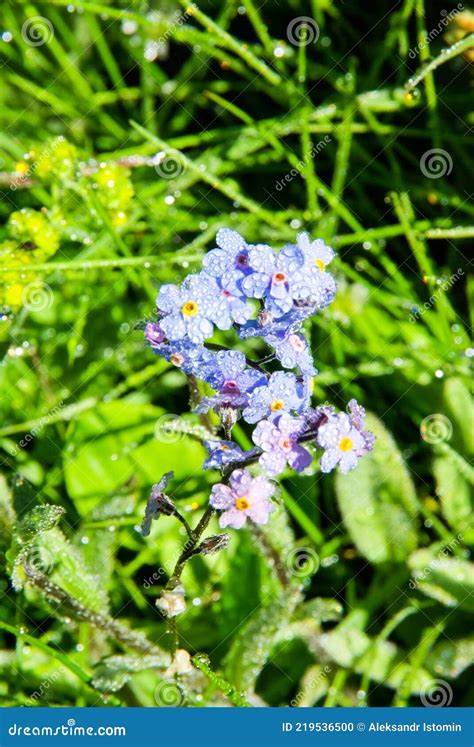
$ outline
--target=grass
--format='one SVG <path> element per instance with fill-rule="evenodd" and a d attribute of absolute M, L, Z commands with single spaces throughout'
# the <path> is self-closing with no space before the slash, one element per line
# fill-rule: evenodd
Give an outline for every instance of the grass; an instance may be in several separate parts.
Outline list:
<path fill-rule="evenodd" d="M 468 248 L 474 233 L 474 211 L 467 186 L 474 138 L 469 103 L 473 39 L 465 13 L 418 0 L 361 7 L 359 3 L 289 2 L 261 5 L 253 0 L 170 4 L 155 10 L 139 0 L 109 2 L 12 0 L 1 7 L 0 170 L 0 303 L 5 304 L 0 323 L 2 418 L 0 426 L 0 551 L 6 573 L 0 602 L 2 639 L 0 696 L 3 705 L 168 705 L 314 705 L 420 705 L 440 697 L 451 705 L 472 705 L 473 638 L 467 634 L 473 606 L 472 531 L 472 402 L 469 389 L 470 312 L 473 289 Z M 169 669 L 172 640 L 154 602 L 171 574 L 185 537 L 169 518 L 160 519 L 147 539 L 137 533 L 151 485 L 174 468 L 173 495 L 189 522 L 196 526 L 208 502 L 211 476 L 203 473 L 198 420 L 189 414 L 184 377 L 151 355 L 137 326 L 152 313 L 158 284 L 178 281 L 198 264 L 223 225 L 239 230 L 249 241 L 283 245 L 304 229 L 336 248 L 337 301 L 311 323 L 310 334 L 319 372 L 313 400 L 344 406 L 354 395 L 368 408 L 377 438 L 376 452 L 347 477 L 284 475 L 279 509 L 268 530 L 291 579 L 291 591 L 282 591 L 274 559 L 250 531 L 234 532 L 226 552 L 192 559 L 183 572 L 188 610 L 177 621 L 178 645 L 192 656 L 193 670 L 176 677 Z M 183 415 L 183 434 L 167 430 L 169 416 Z M 247 444 L 248 432 L 238 428 L 238 443 Z"/>

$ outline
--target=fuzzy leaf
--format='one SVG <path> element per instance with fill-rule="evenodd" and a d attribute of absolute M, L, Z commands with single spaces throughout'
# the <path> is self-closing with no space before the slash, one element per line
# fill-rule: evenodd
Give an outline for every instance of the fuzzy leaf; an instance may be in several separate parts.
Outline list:
<path fill-rule="evenodd" d="M 97 689 L 104 692 L 115 692 L 121 689 L 129 680 L 133 674 L 150 669 L 157 669 L 161 670 L 169 666 L 172 658 L 167 654 L 164 651 L 162 655 L 146 655 L 141 657 L 129 655 L 118 655 L 109 657 L 102 661 L 95 669 L 92 681 L 92 685 Z"/>
<path fill-rule="evenodd" d="M 281 627 L 290 617 L 299 599 L 299 593 L 286 591 L 277 595 L 273 595 L 268 604 L 259 607 L 242 626 L 236 636 L 225 658 L 225 677 L 234 684 L 238 690 L 246 690 L 253 689 L 260 673 L 268 659 L 279 633 Z"/>
<path fill-rule="evenodd" d="M 36 560 L 39 567 L 51 580 L 83 606 L 91 610 L 102 614 L 107 612 L 108 606 L 107 597 L 100 580 L 100 574 L 94 575 L 87 570 L 85 560 L 81 549 L 73 546 L 58 528 L 54 528 L 38 538 L 36 545 L 38 552 Z M 96 566 L 98 572 L 101 568 Z"/>
<path fill-rule="evenodd" d="M 461 473 L 453 459 L 448 455 L 444 455 L 435 458 L 433 464 L 433 469 L 437 487 L 437 493 L 440 499 L 443 514 L 452 527 L 457 530 L 461 530 L 469 524 L 473 507 L 472 502 L 472 493 L 470 485 Z"/>
<path fill-rule="evenodd" d="M 449 607 L 461 607 L 474 613 L 474 564 L 462 559 L 451 557 L 447 557 L 433 549 L 423 549 L 412 554 L 409 559 L 408 564 L 413 573 L 413 578 L 418 589 L 430 597 Z"/>
<path fill-rule="evenodd" d="M 24 573 L 22 569 L 22 564 L 27 561 L 31 564 L 36 565 L 44 563 L 35 548 L 36 541 L 43 533 L 47 532 L 56 526 L 65 512 L 63 508 L 46 504 L 36 507 L 24 516 L 13 528 L 13 540 L 11 548 L 8 553 L 10 573 L 14 587 L 19 590 L 23 587 L 24 579 Z"/>

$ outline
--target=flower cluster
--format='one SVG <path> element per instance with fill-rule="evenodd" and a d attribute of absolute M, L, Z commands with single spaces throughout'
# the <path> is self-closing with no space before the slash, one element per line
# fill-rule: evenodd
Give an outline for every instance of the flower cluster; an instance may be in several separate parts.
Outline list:
<path fill-rule="evenodd" d="M 364 410 L 352 399 L 346 413 L 337 413 L 332 406 L 311 407 L 312 378 L 317 374 L 308 340 L 303 330 L 305 320 L 330 304 L 335 294 L 335 281 L 327 269 L 335 254 L 320 238 L 312 242 L 307 233 L 298 234 L 296 244 L 287 244 L 278 253 L 265 244 L 250 245 L 234 230 L 222 229 L 217 232 L 217 247 L 205 254 L 202 272 L 188 275 L 181 285 L 167 284 L 161 286 L 157 300 L 157 321 L 146 324 L 145 336 L 155 353 L 210 387 L 213 393 L 202 396 L 195 409 L 199 414 L 216 411 L 224 428 L 225 440 L 216 439 L 205 443 L 209 454 L 203 468 L 220 469 L 223 481 L 212 488 L 210 505 L 221 512 L 220 525 L 240 528 L 248 519 L 257 524 L 265 524 L 274 506 L 270 499 L 276 489 L 268 477 L 276 477 L 289 467 L 299 473 L 311 465 L 313 448 L 320 447 L 323 451 L 320 461 L 321 470 L 327 473 L 337 466 L 343 474 L 354 468 L 362 455 L 373 448 L 373 435 L 364 430 Z M 251 360 L 241 351 L 222 347 L 212 340 L 218 331 L 232 330 L 243 341 L 258 337 L 272 352 L 262 361 Z M 255 426 L 251 437 L 256 447 L 246 451 L 232 440 L 231 430 L 239 418 Z M 257 463 L 266 475 L 253 476 L 246 466 Z M 273 361 L 274 371 L 267 370 Z"/>

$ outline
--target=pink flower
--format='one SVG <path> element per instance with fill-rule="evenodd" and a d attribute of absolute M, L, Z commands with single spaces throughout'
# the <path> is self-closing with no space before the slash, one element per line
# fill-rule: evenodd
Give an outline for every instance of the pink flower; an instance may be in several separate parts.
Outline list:
<path fill-rule="evenodd" d="M 275 476 L 281 474 L 288 464 L 297 472 L 302 472 L 311 462 L 311 454 L 297 441 L 306 428 L 305 417 L 293 417 L 284 412 L 275 423 L 265 419 L 258 423 L 252 435 L 254 443 L 261 448 L 263 452 L 259 459 L 260 464 L 268 475 Z"/>
<path fill-rule="evenodd" d="M 256 524 L 266 524 L 270 514 L 276 509 L 270 499 L 274 492 L 274 485 L 262 476 L 253 478 L 248 469 L 238 469 L 231 474 L 228 486 L 221 483 L 213 486 L 210 501 L 211 507 L 223 511 L 218 522 L 221 528 L 228 526 L 235 529 L 243 527 L 248 518 Z"/>

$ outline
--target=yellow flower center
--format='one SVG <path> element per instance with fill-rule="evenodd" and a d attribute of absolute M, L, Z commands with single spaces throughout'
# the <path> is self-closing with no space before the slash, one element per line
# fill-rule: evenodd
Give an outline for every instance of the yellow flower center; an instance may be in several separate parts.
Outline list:
<path fill-rule="evenodd" d="M 194 316 L 197 314 L 198 308 L 197 303 L 193 301 L 187 301 L 182 307 L 182 313 L 186 316 Z"/>
<path fill-rule="evenodd" d="M 16 163 L 15 170 L 16 172 L 22 175 L 27 173 L 28 172 L 30 167 L 29 167 L 27 163 L 23 161 Z"/>
<path fill-rule="evenodd" d="M 322 260 L 320 259 L 316 259 L 315 262 L 315 264 L 321 272 L 323 272 L 325 268 L 325 266 Z"/>
<path fill-rule="evenodd" d="M 282 410 L 284 407 L 284 401 L 280 399 L 276 399 L 271 403 L 270 408 L 273 412 Z"/>
<path fill-rule="evenodd" d="M 347 452 L 351 450 L 353 446 L 353 444 L 352 440 L 348 437 L 343 437 L 340 441 L 339 446 L 340 450 L 344 452 Z"/>
<path fill-rule="evenodd" d="M 249 508 L 250 504 L 246 496 L 242 496 L 242 497 L 236 499 L 235 503 L 235 507 L 239 510 L 244 510 Z"/>

